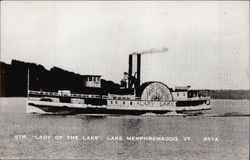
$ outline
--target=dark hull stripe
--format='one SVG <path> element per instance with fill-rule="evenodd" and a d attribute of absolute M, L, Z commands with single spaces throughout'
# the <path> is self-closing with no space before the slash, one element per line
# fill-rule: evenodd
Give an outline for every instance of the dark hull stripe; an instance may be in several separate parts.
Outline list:
<path fill-rule="evenodd" d="M 29 105 L 40 109 L 44 111 L 45 112 L 57 114 L 112 114 L 129 115 L 139 115 L 147 113 L 164 114 L 171 112 L 169 111 L 149 110 L 118 110 L 102 108 L 71 108 L 64 106 L 66 107 L 56 107 L 40 105 L 36 105 L 32 103 L 29 103 Z M 186 112 L 188 111 L 177 111 L 177 113 L 181 113 Z M 201 110 L 197 110 L 200 112 L 201 112 Z"/>

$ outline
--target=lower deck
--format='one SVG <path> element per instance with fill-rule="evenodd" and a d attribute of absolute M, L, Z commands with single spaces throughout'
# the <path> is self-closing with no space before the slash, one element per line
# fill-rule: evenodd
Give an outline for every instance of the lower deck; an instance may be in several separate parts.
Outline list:
<path fill-rule="evenodd" d="M 196 105 L 184 106 L 176 106 L 177 102 L 175 101 L 164 102 L 156 101 L 123 100 L 107 100 L 107 105 L 100 105 L 86 104 L 82 101 L 73 101 L 76 103 L 69 103 L 54 101 L 42 101 L 37 98 L 35 99 L 29 98 L 27 102 L 27 113 L 44 113 L 67 114 L 125 114 L 138 115 L 146 113 L 150 113 L 163 114 L 170 112 L 182 113 L 188 111 L 199 111 L 208 110 L 212 107 L 204 101 L 203 103 L 199 102 L 199 105 L 195 104 Z"/>

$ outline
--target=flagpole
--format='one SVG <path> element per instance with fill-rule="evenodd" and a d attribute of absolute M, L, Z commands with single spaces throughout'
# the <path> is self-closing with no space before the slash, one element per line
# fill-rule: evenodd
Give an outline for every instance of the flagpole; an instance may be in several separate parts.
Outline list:
<path fill-rule="evenodd" d="M 27 98 L 29 98 L 29 67 L 27 70 Z"/>

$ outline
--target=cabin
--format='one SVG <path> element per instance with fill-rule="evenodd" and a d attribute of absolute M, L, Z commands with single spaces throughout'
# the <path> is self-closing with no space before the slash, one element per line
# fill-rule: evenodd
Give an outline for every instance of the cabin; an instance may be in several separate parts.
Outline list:
<path fill-rule="evenodd" d="M 188 98 L 188 91 L 190 87 L 191 86 L 176 86 L 174 91 L 172 93 L 173 99 L 176 100 L 187 100 Z"/>
<path fill-rule="evenodd" d="M 84 80 L 84 87 L 99 88 L 101 88 L 101 78 L 100 80 L 101 75 L 85 75 L 83 76 Z"/>
<path fill-rule="evenodd" d="M 175 100 L 179 100 L 179 101 L 183 100 L 187 100 L 204 99 L 210 98 L 210 91 L 208 90 L 190 90 L 190 86 L 186 86 L 182 87 L 175 87 L 175 89 L 172 93 L 174 101 Z"/>

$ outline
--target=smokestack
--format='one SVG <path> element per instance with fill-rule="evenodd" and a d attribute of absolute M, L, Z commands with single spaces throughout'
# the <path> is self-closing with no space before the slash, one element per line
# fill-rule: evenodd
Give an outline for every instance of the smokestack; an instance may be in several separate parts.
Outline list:
<path fill-rule="evenodd" d="M 141 75 L 141 54 L 130 54 L 129 57 L 129 67 L 128 76 L 130 77 L 129 80 L 129 88 L 132 88 L 133 84 L 132 80 L 131 82 L 131 77 L 136 75 L 136 77 L 137 81 L 133 83 L 137 83 L 134 85 L 140 85 Z"/>
<path fill-rule="evenodd" d="M 140 85 L 141 77 L 141 54 L 137 54 L 137 79 L 138 85 Z"/>
<path fill-rule="evenodd" d="M 132 88 L 133 84 L 131 80 L 131 77 L 136 75 L 137 80 L 133 83 L 137 83 L 134 85 L 138 85 L 139 86 L 141 82 L 141 55 L 150 54 L 160 53 L 164 53 L 168 51 L 168 48 L 157 49 L 153 48 L 154 49 L 146 50 L 144 51 L 131 53 L 129 56 L 129 69 L 128 76 L 130 77 L 129 80 L 128 84 L 129 88 Z"/>
<path fill-rule="evenodd" d="M 132 67 L 133 63 L 132 65 L 133 61 L 132 63 L 133 59 L 133 55 L 129 55 L 129 66 L 128 77 L 130 77 L 132 76 Z M 130 88 L 132 88 L 132 83 L 130 78 L 128 80 L 128 88 L 132 89 Z"/>

